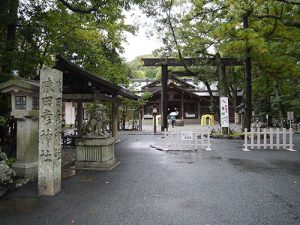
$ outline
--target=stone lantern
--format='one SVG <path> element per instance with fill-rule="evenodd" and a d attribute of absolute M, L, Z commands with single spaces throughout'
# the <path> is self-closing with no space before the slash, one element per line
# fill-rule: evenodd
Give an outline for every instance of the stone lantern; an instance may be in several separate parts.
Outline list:
<path fill-rule="evenodd" d="M 0 89 L 2 93 L 7 93 L 11 95 L 11 114 L 17 121 L 17 142 L 16 161 L 13 165 L 13 168 L 19 176 L 33 180 L 37 177 L 38 165 L 38 137 L 39 139 L 38 130 L 39 108 L 39 82 L 37 81 L 18 79 L 14 79 L 1 84 Z"/>

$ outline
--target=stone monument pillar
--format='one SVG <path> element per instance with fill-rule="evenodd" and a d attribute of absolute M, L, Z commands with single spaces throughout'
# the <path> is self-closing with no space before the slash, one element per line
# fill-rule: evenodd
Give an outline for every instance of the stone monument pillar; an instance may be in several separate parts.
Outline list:
<path fill-rule="evenodd" d="M 40 195 L 54 195 L 61 190 L 61 125 L 62 103 L 62 72 L 54 69 L 41 70 L 40 79 L 40 103 L 39 126 L 39 158 L 38 181 L 38 191 Z"/>

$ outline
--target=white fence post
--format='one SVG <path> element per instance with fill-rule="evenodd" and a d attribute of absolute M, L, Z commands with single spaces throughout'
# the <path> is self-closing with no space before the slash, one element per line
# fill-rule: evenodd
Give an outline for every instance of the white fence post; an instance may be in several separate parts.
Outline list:
<path fill-rule="evenodd" d="M 284 149 L 291 151 L 297 151 L 294 149 L 293 138 L 293 132 L 291 127 L 288 131 L 284 128 L 280 131 L 278 127 L 275 131 L 271 128 L 269 130 L 264 128 L 263 131 L 258 130 L 256 131 L 252 129 L 251 128 L 251 132 L 247 132 L 246 128 L 243 134 L 244 134 L 244 146 L 243 150 L 246 151 L 250 151 L 248 148 L 252 149 L 256 147 L 259 149 L 262 147 L 265 149 L 269 146 L 272 150 L 276 145 L 277 150 L 281 147 Z M 250 134 L 250 145 L 248 142 L 248 137 Z M 255 142 L 254 138 L 255 134 L 257 139 L 255 144 Z M 268 134 L 270 138 L 270 140 L 268 143 L 267 137 L 268 139 Z M 276 139 L 275 143 L 274 141 L 274 136 Z M 281 137 L 282 134 L 282 139 Z M 288 137 L 286 136 L 289 135 Z"/>
<path fill-rule="evenodd" d="M 294 147 L 293 140 L 293 131 L 291 127 L 289 130 L 289 148 L 286 150 L 291 151 L 296 151 L 296 150 L 292 148 Z"/>
<path fill-rule="evenodd" d="M 211 149 L 210 138 L 210 132 L 207 132 L 207 146 L 206 150 L 209 151 L 213 149 Z"/>
<path fill-rule="evenodd" d="M 247 144 L 248 138 L 248 133 L 246 128 L 244 131 L 244 148 L 241 150 L 246 151 L 250 151 L 248 148 L 248 142 Z"/>
<path fill-rule="evenodd" d="M 274 148 L 273 139 L 273 128 L 270 128 L 270 148 L 273 149 Z"/>
<path fill-rule="evenodd" d="M 261 135 L 260 128 L 258 128 L 257 135 L 257 146 L 259 150 L 261 146 Z"/>
<path fill-rule="evenodd" d="M 286 139 L 286 128 L 283 128 L 283 149 L 286 149 L 287 147 L 286 142 L 287 144 Z"/>
<path fill-rule="evenodd" d="M 280 147 L 280 132 L 279 128 L 276 128 L 276 144 L 278 150 Z"/>

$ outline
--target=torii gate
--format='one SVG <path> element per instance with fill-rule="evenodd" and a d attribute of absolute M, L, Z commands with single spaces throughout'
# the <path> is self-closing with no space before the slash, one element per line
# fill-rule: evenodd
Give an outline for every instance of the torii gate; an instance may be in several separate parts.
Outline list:
<path fill-rule="evenodd" d="M 180 59 L 172 58 L 162 59 L 164 58 L 142 58 L 144 66 L 161 66 L 162 70 L 161 83 L 162 87 L 161 96 L 161 115 L 162 113 L 161 122 L 161 132 L 168 127 L 167 119 L 168 105 L 167 89 L 168 77 L 168 66 L 188 66 L 197 65 L 201 61 L 205 61 L 209 64 L 217 66 L 217 72 L 219 73 L 219 77 L 225 78 L 225 66 L 242 66 L 244 63 L 234 58 L 221 58 L 217 53 L 217 57 L 209 58 L 185 58 L 181 60 Z M 225 93 L 220 93 L 220 96 L 225 96 Z M 251 109 L 251 106 L 246 106 L 250 109 Z M 190 74 L 186 74 L 190 76 Z"/>

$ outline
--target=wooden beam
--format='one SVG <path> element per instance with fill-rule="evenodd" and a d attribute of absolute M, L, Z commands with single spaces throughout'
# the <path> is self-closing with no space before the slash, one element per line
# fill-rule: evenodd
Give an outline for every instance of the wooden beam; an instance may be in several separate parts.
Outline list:
<path fill-rule="evenodd" d="M 68 102 L 75 102 L 79 101 L 84 102 L 93 102 L 94 96 L 93 94 L 63 94 L 63 101 Z"/>
<path fill-rule="evenodd" d="M 204 64 L 215 65 L 215 57 L 211 58 L 185 58 L 181 60 L 174 58 L 163 59 L 161 58 L 142 58 L 143 64 L 145 66 L 160 66 L 164 65 L 171 66 L 193 66 Z M 221 58 L 221 61 L 223 65 L 232 66 L 242 66 L 243 62 L 235 58 Z"/>
<path fill-rule="evenodd" d="M 96 103 L 101 103 L 101 101 L 106 101 L 111 102 L 113 101 L 113 97 L 112 96 L 108 96 L 104 94 L 100 93 L 100 91 L 95 91 L 94 96 L 95 103 L 98 104 Z"/>
<path fill-rule="evenodd" d="M 185 77 L 193 77 L 196 75 L 191 73 L 190 73 L 186 71 L 172 71 L 169 73 L 173 76 L 180 77 L 180 76 Z"/>

